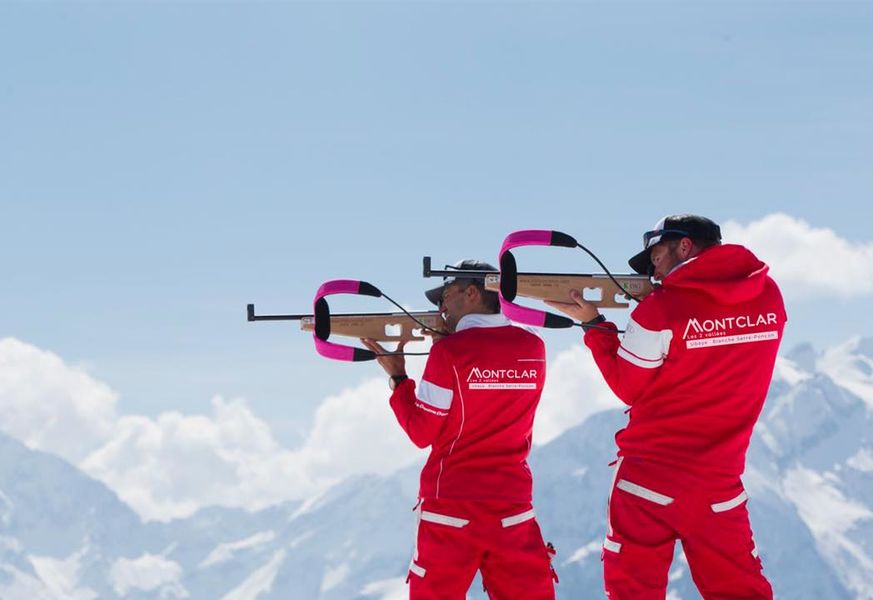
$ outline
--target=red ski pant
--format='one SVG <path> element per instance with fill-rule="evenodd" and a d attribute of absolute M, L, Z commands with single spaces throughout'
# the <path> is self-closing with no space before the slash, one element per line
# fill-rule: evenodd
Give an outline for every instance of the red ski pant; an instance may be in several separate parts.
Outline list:
<path fill-rule="evenodd" d="M 553 574 L 550 561 L 552 555 L 544 543 L 531 503 L 483 502 L 423 499 L 416 510 L 418 521 L 415 553 L 409 569 L 410 600 L 464 600 L 477 570 L 481 571 L 483 582 L 490 599 L 537 600 L 552 600 L 554 596 Z"/>
<path fill-rule="evenodd" d="M 602 553 L 606 594 L 611 600 L 664 600 L 668 581 L 668 573 L 677 539 L 681 541 L 693 580 L 705 600 L 773 600 L 772 590 L 762 571 L 762 566 L 753 539 L 746 506 L 747 497 L 740 480 L 717 481 L 696 479 L 659 465 L 619 460 L 608 505 L 608 529 Z"/>

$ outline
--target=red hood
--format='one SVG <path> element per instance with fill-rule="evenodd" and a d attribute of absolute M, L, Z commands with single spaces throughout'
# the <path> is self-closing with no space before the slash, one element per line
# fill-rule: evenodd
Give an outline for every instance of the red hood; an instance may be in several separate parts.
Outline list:
<path fill-rule="evenodd" d="M 662 285 L 666 288 L 674 288 L 694 290 L 715 297 L 721 304 L 739 304 L 750 300 L 761 294 L 764 289 L 769 267 L 743 246 L 730 244 L 709 247 L 664 278 Z"/>

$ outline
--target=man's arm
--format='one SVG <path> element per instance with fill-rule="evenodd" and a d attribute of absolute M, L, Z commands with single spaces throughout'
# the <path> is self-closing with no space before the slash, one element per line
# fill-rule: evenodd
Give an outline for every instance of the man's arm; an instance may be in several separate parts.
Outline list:
<path fill-rule="evenodd" d="M 584 339 L 585 344 L 591 349 L 594 360 L 609 386 L 619 399 L 631 406 L 654 378 L 667 356 L 672 338 L 672 329 L 655 325 L 661 320 L 656 295 L 645 299 L 632 313 L 623 339 L 619 340 L 615 324 L 606 321 L 587 328 Z M 594 320 L 600 314 L 596 306 L 584 300 L 580 294 L 574 291 L 571 295 L 572 303 L 546 302 L 551 306 L 584 323 Z"/>
<path fill-rule="evenodd" d="M 613 323 L 607 322 L 602 323 L 603 329 L 591 328 L 586 331 L 584 341 L 591 351 L 594 359 L 605 380 L 616 396 L 626 404 L 632 405 L 656 376 L 667 355 L 672 334 L 672 330 L 650 330 L 637 323 L 632 314 L 623 338 L 620 342 Z"/>
<path fill-rule="evenodd" d="M 453 397 L 453 382 L 451 373 L 447 363 L 448 358 L 438 344 L 433 345 L 419 386 L 411 379 L 407 378 L 396 385 L 389 401 L 399 423 L 413 443 L 420 448 L 430 447 L 437 438 L 449 413 Z M 377 356 L 378 362 L 390 376 L 405 376 L 405 361 L 403 355 Z M 380 354 L 386 353 L 385 349 L 372 340 L 361 340 L 366 347 Z M 397 351 L 402 353 L 403 347 L 401 343 Z"/>
<path fill-rule="evenodd" d="M 421 385 L 417 388 L 414 381 L 408 379 L 396 387 L 390 399 L 390 404 L 400 425 L 414 444 L 420 448 L 425 448 L 433 444 L 438 437 L 448 415 L 448 409 L 451 404 L 452 390 L 446 390 L 429 383 L 426 379 L 422 380 Z M 427 400 L 420 398 L 424 396 Z"/>

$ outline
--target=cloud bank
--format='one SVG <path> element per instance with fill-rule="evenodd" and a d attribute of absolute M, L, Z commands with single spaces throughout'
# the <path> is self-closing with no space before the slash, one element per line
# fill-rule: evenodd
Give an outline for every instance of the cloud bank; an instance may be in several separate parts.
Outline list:
<path fill-rule="evenodd" d="M 727 243 L 738 243 L 748 247 L 771 268 L 771 274 L 780 286 L 785 296 L 797 300 L 832 298 L 836 295 L 848 298 L 859 298 L 873 295 L 873 242 L 855 243 L 840 237 L 831 229 L 813 227 L 804 221 L 782 213 L 769 215 L 745 225 L 732 220 L 722 224 L 723 240 Z"/>
<path fill-rule="evenodd" d="M 294 450 L 281 446 L 264 420 L 255 415 L 243 399 L 212 398 L 210 414 L 188 415 L 171 410 L 154 417 L 117 414 L 117 393 L 80 368 L 68 364 L 54 354 L 12 338 L 0 339 L 0 407 L 4 415 L 0 429 L 32 448 L 56 454 L 107 485 L 145 520 L 166 521 L 191 515 L 202 507 L 217 505 L 255 510 L 284 501 L 308 499 L 346 476 L 359 473 L 390 473 L 422 456 L 397 425 L 387 402 L 389 393 L 385 377 L 375 376 L 325 399 L 318 408 L 311 431 L 302 445 Z M 412 364 L 410 372 L 420 372 L 421 365 Z"/>

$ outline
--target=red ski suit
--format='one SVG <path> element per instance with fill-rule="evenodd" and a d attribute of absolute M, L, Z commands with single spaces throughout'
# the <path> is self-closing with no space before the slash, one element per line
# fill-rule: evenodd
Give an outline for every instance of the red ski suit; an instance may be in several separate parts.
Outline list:
<path fill-rule="evenodd" d="M 401 426 L 418 447 L 431 446 L 431 453 L 421 473 L 415 555 L 410 565 L 410 599 L 464 600 L 476 571 L 480 570 L 490 598 L 549 599 L 554 597 L 550 559 L 532 508 L 532 477 L 526 461 L 531 445 L 533 421 L 545 379 L 545 353 L 543 341 L 533 333 L 513 325 L 500 314 L 469 314 L 460 319 L 455 333 L 433 345 L 419 386 L 409 378 L 397 386 L 389 401 Z"/>
<path fill-rule="evenodd" d="M 749 441 L 768 389 L 787 316 L 777 284 L 767 275 L 768 267 L 741 245 L 711 246 L 673 270 L 633 312 L 621 341 L 608 322 L 605 329 L 588 329 L 584 339 L 609 386 L 630 407 L 627 427 L 616 434 L 619 453 L 608 509 L 608 529 L 603 551 L 606 592 L 612 600 L 664 599 L 675 539 L 682 541 L 693 579 L 705 599 L 772 599 L 771 587 L 763 575 L 753 540 L 745 503 L 747 497 L 741 481 Z"/>

